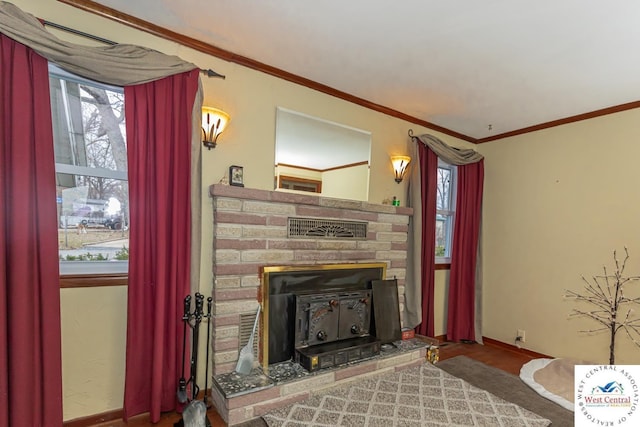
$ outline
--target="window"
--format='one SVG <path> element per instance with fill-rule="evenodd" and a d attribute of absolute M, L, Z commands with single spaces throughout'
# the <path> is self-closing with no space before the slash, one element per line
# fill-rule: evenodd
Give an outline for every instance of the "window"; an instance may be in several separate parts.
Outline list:
<path fill-rule="evenodd" d="M 56 164 L 57 205 L 60 270 L 61 274 L 98 274 L 127 272 L 128 264 L 129 228 L 126 139 L 124 115 L 124 94 L 122 88 L 108 86 L 72 75 L 50 64 L 50 92 Z"/>
<path fill-rule="evenodd" d="M 453 225 L 455 213 L 456 187 L 456 182 L 457 168 L 444 162 L 439 160 L 437 176 L 436 224 L 436 250 L 435 248 L 436 263 L 450 263 L 451 259 L 451 252 L 453 229 Z"/>

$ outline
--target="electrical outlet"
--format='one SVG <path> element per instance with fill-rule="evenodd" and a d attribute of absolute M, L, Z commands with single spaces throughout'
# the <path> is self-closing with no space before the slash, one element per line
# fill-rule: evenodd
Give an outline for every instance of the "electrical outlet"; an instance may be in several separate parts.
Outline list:
<path fill-rule="evenodd" d="M 525 330 L 519 329 L 517 331 L 516 340 L 522 343 L 526 342 L 525 335 Z"/>

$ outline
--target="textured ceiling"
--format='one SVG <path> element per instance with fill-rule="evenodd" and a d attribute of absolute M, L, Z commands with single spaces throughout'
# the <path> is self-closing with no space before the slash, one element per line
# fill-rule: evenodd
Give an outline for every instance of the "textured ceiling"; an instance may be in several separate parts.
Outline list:
<path fill-rule="evenodd" d="M 469 1 L 407 0 L 394 2 L 378 0 L 327 0 L 320 2 L 293 0 L 252 1 L 248 0 L 98 0 L 96 2 L 160 26 L 417 118 L 477 139 L 488 137 L 605 108 L 640 100 L 640 2 L 631 0 L 608 2 L 589 0 L 546 0 L 535 2 L 504 0 Z"/>

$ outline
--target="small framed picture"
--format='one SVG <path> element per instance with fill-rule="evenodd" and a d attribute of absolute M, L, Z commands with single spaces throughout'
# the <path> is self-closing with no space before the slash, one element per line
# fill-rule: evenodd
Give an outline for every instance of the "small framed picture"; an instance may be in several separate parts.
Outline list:
<path fill-rule="evenodd" d="M 234 165 L 233 165 L 229 167 L 229 181 L 230 185 L 244 187 L 243 180 L 243 167 Z"/>

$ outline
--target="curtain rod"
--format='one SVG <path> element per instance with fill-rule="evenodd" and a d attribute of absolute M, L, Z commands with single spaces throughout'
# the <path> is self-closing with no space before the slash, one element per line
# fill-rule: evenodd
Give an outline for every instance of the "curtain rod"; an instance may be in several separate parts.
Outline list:
<path fill-rule="evenodd" d="M 46 20 L 40 19 L 39 20 L 43 25 L 55 28 L 60 30 L 87 38 L 96 41 L 109 45 L 116 45 L 117 43 L 113 41 L 91 34 L 81 31 Z M 211 69 L 204 69 L 200 68 L 200 72 L 208 77 L 219 77 L 225 80 L 226 76 L 218 73 Z"/>

